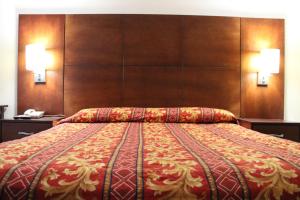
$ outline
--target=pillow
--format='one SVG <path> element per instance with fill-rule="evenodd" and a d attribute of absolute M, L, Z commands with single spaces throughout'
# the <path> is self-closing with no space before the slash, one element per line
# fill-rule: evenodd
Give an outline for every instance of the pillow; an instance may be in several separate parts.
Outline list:
<path fill-rule="evenodd" d="M 147 122 L 159 122 L 182 123 L 209 123 L 228 122 L 232 122 L 236 123 L 236 118 L 234 114 L 226 110 L 213 108 L 197 107 L 180 107 L 176 108 L 145 108 L 145 114 L 144 121 Z"/>
<path fill-rule="evenodd" d="M 95 108 L 83 109 L 71 116 L 67 118 L 60 121 L 60 123 L 68 122 L 79 123 L 86 123 L 105 122 L 114 122 L 143 121 L 144 110 L 146 109 L 142 108 L 120 107 L 112 108 L 108 108 L 110 107 L 106 108 Z"/>
<path fill-rule="evenodd" d="M 112 108 L 93 108 L 80 110 L 79 112 L 67 118 L 60 121 L 60 123 L 70 122 L 73 123 L 85 123 L 108 122 L 141 122 L 164 123 L 214 123 L 225 122 L 236 123 L 236 117 L 230 112 L 226 110 L 213 108 L 195 107 L 189 107 L 167 108 L 149 108 L 127 107 L 114 107 Z"/>

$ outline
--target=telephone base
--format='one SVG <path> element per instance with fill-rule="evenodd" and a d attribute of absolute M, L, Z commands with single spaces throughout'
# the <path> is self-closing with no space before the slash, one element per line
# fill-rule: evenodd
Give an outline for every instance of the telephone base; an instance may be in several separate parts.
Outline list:
<path fill-rule="evenodd" d="M 14 116 L 14 119 L 31 119 L 32 117 L 28 115 L 18 115 Z"/>

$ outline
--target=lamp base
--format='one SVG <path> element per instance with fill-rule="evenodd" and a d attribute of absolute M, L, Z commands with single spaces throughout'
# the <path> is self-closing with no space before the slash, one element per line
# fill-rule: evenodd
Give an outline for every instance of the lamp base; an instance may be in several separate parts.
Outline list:
<path fill-rule="evenodd" d="M 44 70 L 40 70 L 42 71 L 34 71 L 34 79 L 35 83 L 46 83 L 46 71 Z"/>
<path fill-rule="evenodd" d="M 259 72 L 257 76 L 257 85 L 260 86 L 267 86 L 269 81 L 269 76 L 271 76 L 267 73 L 265 73 Z"/>

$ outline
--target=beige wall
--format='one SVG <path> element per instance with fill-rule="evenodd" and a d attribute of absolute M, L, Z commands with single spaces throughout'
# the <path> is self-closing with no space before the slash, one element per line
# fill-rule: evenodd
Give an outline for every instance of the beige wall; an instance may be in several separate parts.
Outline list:
<path fill-rule="evenodd" d="M 6 1 L 0 0 L 0 105 L 5 104 L 10 105 L 6 113 L 5 112 L 6 116 L 11 116 L 15 113 L 16 101 L 16 94 L 17 72 L 16 68 L 17 54 L 17 26 L 16 19 L 17 17 L 14 6 L 11 3 L 7 4 Z"/>
<path fill-rule="evenodd" d="M 16 72 L 17 50 L 17 15 L 20 13 L 26 14 L 33 13 L 96 13 L 151 14 L 178 14 L 228 16 L 251 17 L 282 18 L 286 18 L 286 66 L 285 89 L 285 118 L 291 120 L 300 120 L 300 78 L 297 77 L 300 75 L 300 30 L 299 25 L 300 14 L 297 14 L 296 7 L 297 0 L 225 0 L 130 0 L 30 0 L 0 0 L 0 97 L 0 104 L 10 104 L 6 114 L 7 118 L 13 116 L 16 112 L 16 90 L 17 76 Z"/>

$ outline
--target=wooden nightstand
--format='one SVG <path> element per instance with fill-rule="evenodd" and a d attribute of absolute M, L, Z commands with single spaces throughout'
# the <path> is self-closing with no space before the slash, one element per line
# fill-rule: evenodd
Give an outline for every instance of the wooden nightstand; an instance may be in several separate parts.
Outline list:
<path fill-rule="evenodd" d="M 1 142 L 17 139 L 34 134 L 39 132 L 50 128 L 54 126 L 62 117 L 42 117 L 44 118 L 36 119 L 5 119 L 1 120 L 2 127 L 1 128 Z"/>
<path fill-rule="evenodd" d="M 257 131 L 263 133 L 273 135 L 273 136 L 291 140 L 298 142 L 300 142 L 300 123 L 298 122 L 291 122 L 283 120 L 273 119 L 255 119 L 245 118 L 241 118 L 238 120 L 241 126 Z"/>

